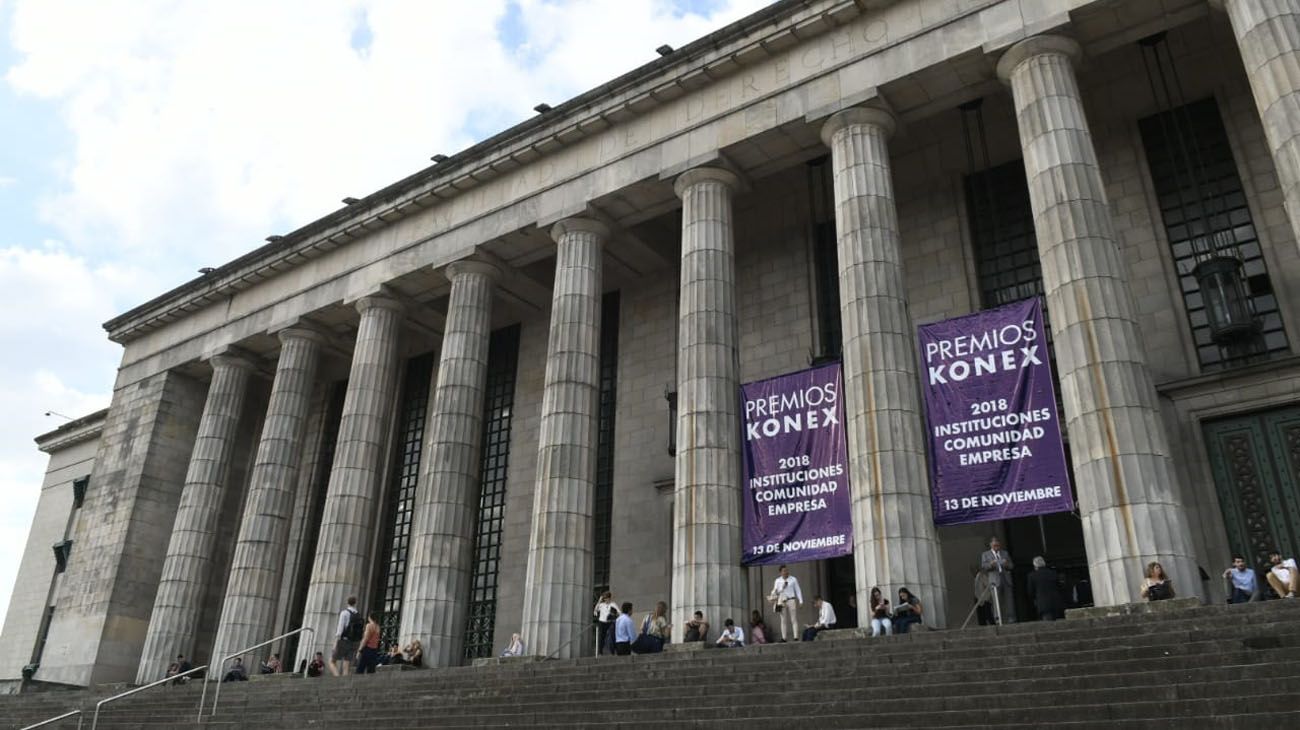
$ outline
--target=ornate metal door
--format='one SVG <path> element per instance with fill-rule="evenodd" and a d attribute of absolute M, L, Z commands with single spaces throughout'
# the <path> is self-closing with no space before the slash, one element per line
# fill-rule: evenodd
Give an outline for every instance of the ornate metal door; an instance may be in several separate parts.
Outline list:
<path fill-rule="evenodd" d="M 1290 558 L 1300 552 L 1300 407 L 1291 407 L 1209 422 L 1203 425 L 1211 463 L 1231 549 L 1244 554 L 1257 565 L 1265 564 L 1269 551 L 1277 550 Z"/>

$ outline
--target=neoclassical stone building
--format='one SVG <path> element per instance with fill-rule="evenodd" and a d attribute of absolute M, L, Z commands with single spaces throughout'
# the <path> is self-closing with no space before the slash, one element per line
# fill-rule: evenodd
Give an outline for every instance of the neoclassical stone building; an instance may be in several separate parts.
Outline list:
<path fill-rule="evenodd" d="M 1257 562 L 1269 548 L 1300 551 L 1300 134 L 1300 0 L 785 0 L 426 168 L 111 320 L 104 327 L 125 348 L 110 408 L 38 439 L 53 460 L 0 646 L 4 679 L 36 663 L 35 679 L 75 684 L 156 679 L 179 651 L 203 661 L 305 624 L 316 631 L 281 652 L 329 651 L 336 614 L 349 594 L 382 613 L 389 637 L 422 639 L 429 660 L 443 666 L 494 653 L 517 630 L 537 655 L 590 652 L 590 603 L 602 587 L 642 608 L 666 599 L 676 625 L 697 608 L 718 622 L 761 607 L 774 570 L 740 567 L 739 383 L 843 359 L 855 555 L 793 567 L 808 591 L 828 595 L 843 618 L 866 606 L 870 587 L 913 589 L 936 627 L 960 625 L 972 604 L 971 570 L 988 535 L 1001 535 L 1022 567 L 1042 553 L 1069 577 L 1072 601 L 1133 602 L 1144 564 L 1161 560 L 1183 594 L 1222 599 L 1218 575 L 1234 550 Z M 931 518 L 914 326 L 1038 294 L 1045 295 L 1077 512 L 937 530 Z"/>

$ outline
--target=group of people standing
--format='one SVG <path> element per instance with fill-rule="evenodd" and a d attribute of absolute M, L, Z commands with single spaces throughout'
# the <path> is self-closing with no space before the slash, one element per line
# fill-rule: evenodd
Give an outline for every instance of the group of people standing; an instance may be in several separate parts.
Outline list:
<path fill-rule="evenodd" d="M 339 614 L 334 648 L 327 666 L 333 676 L 347 675 L 353 663 L 357 674 L 373 673 L 380 665 L 410 665 L 416 667 L 423 667 L 422 645 L 419 640 L 414 640 L 403 649 L 396 641 L 385 651 L 381 650 L 381 631 L 378 612 L 371 611 L 364 619 L 356 607 L 357 600 L 354 596 L 348 598 L 346 607 Z M 321 655 L 319 652 L 308 669 L 309 676 L 319 676 Z"/>

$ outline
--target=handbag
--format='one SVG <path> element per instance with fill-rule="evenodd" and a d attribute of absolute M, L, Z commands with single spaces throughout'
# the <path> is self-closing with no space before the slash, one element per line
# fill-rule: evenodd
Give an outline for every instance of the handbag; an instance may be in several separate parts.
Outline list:
<path fill-rule="evenodd" d="M 663 639 L 659 637 L 649 634 L 651 614 L 647 613 L 642 625 L 640 633 L 632 643 L 630 648 L 634 652 L 640 654 L 661 652 L 663 648 Z"/>

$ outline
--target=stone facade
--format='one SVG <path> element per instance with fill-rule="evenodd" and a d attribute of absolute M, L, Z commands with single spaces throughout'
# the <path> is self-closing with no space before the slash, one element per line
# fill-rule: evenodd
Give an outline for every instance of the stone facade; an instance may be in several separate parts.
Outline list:
<path fill-rule="evenodd" d="M 1223 510 L 1207 423 L 1299 405 L 1300 248 L 1287 204 L 1294 195 L 1294 135 L 1277 111 L 1298 97 L 1285 55 L 1260 54 L 1261 39 L 1295 36 L 1295 13 L 1248 14 L 1244 0 L 1145 3 L 904 0 L 896 3 L 782 2 L 317 222 L 106 324 L 125 349 L 117 389 L 104 423 L 85 504 L 70 517 L 66 497 L 41 501 L 40 533 L 65 520 L 75 547 L 65 576 L 24 587 L 5 624 L 6 655 L 31 653 L 46 588 L 55 610 L 37 679 L 78 684 L 136 679 L 171 533 L 195 447 L 214 352 L 237 346 L 268 375 L 285 356 L 274 334 L 305 321 L 322 333 L 323 363 L 305 419 L 287 520 L 270 541 L 279 573 L 256 584 L 279 597 L 258 611 L 257 632 L 288 631 L 306 622 L 318 631 L 301 652 L 329 649 L 335 614 L 351 591 L 366 609 L 400 600 L 399 638 L 421 637 L 431 662 L 459 664 L 469 644 L 497 651 L 518 631 L 536 653 L 590 653 L 584 591 L 594 587 L 591 489 L 613 483 L 608 586 L 640 611 L 667 600 L 676 630 L 691 610 L 706 609 L 715 625 L 762 607 L 775 570 L 739 568 L 739 476 L 735 384 L 800 369 L 825 351 L 821 326 L 835 309 L 843 339 L 858 552 L 871 560 L 793 565 L 807 596 L 857 591 L 908 584 L 927 602 L 929 624 L 959 626 L 972 603 L 971 567 L 988 535 L 1016 536 L 1012 523 L 934 528 L 928 510 L 913 342 L 915 326 L 985 307 L 967 176 L 1023 159 L 1029 216 L 1050 314 L 1081 515 L 1072 529 L 1100 604 L 1133 601 L 1145 562 L 1164 561 L 1183 594 L 1222 601 L 1222 586 L 1197 574 L 1216 574 L 1240 545 Z M 1178 104 L 1211 98 L 1222 122 L 1276 313 L 1271 352 L 1221 368 L 1203 365 L 1182 283 L 1190 273 L 1175 251 L 1139 122 L 1168 107 L 1147 85 L 1139 40 L 1160 32 L 1181 79 Z M 386 595 L 385 508 L 407 455 L 396 453 L 398 368 L 405 357 L 439 347 L 400 596 Z M 249 435 L 226 484 L 223 535 L 193 646 L 199 660 L 245 610 L 220 620 L 235 542 L 249 542 L 240 514 L 263 515 L 256 436 Z M 597 437 L 589 431 L 598 294 L 620 293 L 611 464 L 591 470 Z M 513 398 L 484 391 L 489 332 L 520 325 Z M 245 411 L 274 440 L 281 406 L 260 379 Z M 465 637 L 480 582 L 494 581 L 493 635 Z M 484 515 L 477 499 L 479 480 L 498 467 L 507 480 L 503 504 Z M 970 154 L 960 106 L 979 98 L 985 136 Z M 817 236 L 830 224 L 840 242 L 829 280 Z M 33 541 L 23 575 L 48 571 L 49 546 Z M 509 413 L 509 435 L 484 432 L 485 416 Z M 74 457 L 53 449 L 49 488 Z M 499 547 L 484 548 L 483 529 L 500 529 Z M 330 403 L 347 379 L 341 418 Z M 378 291 L 386 305 L 354 307 Z"/>

